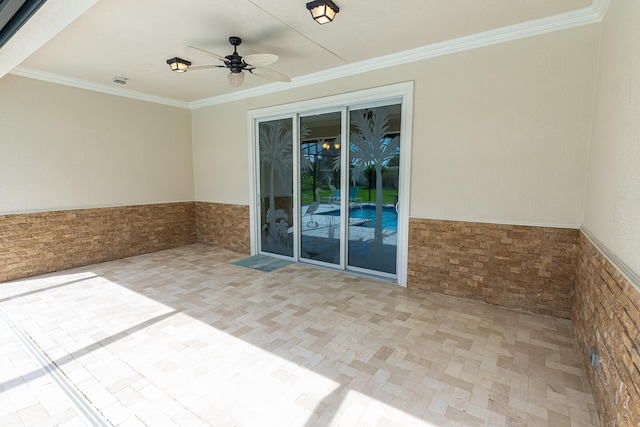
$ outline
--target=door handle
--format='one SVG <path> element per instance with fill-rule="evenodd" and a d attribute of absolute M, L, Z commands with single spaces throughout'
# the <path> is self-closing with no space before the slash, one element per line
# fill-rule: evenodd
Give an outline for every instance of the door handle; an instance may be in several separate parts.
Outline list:
<path fill-rule="evenodd" d="M 399 202 L 396 202 L 395 207 L 396 213 L 399 214 L 399 208 L 398 210 Z"/>

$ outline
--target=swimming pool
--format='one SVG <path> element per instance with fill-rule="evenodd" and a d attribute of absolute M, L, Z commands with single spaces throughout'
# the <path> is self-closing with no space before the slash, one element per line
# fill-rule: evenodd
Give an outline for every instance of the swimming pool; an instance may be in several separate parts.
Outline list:
<path fill-rule="evenodd" d="M 349 214 L 350 218 L 359 219 L 365 219 L 370 220 L 370 227 L 375 227 L 376 207 L 371 205 L 362 205 L 362 207 L 357 207 L 351 208 Z M 382 218 L 382 228 L 388 230 L 397 231 L 397 214 L 394 207 L 383 207 Z M 324 215 L 336 216 L 340 216 L 340 210 L 325 212 Z M 360 225 L 363 226 L 369 226 L 368 222 Z"/>

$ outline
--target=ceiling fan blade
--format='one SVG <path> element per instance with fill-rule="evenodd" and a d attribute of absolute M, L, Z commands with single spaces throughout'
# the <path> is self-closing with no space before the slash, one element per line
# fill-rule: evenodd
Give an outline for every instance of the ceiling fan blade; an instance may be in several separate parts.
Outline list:
<path fill-rule="evenodd" d="M 266 68 L 255 68 L 250 70 L 251 73 L 259 77 L 274 81 L 283 82 L 290 82 L 291 80 L 290 78 L 280 73 L 270 69 Z"/>
<path fill-rule="evenodd" d="M 274 63 L 280 58 L 276 55 L 272 54 L 251 54 L 243 57 L 243 61 L 248 64 L 254 67 L 263 67 Z"/>
<path fill-rule="evenodd" d="M 230 72 L 228 75 L 228 80 L 230 84 L 234 87 L 238 87 L 241 86 L 244 80 L 244 73 L 242 72 L 238 73 L 234 73 Z"/>
<path fill-rule="evenodd" d="M 221 68 L 225 68 L 225 66 L 221 65 L 204 65 L 200 66 L 191 66 L 187 69 L 190 70 L 200 70 L 204 69 Z"/>
<path fill-rule="evenodd" d="M 208 51 L 197 47 L 192 46 L 188 46 L 189 48 L 197 50 L 202 52 L 213 57 L 222 61 L 226 61 L 228 60 L 224 57 Z"/>

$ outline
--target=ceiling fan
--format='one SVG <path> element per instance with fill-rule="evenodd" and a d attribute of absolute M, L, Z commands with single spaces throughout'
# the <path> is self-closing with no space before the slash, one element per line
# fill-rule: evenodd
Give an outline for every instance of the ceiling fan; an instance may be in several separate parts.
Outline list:
<path fill-rule="evenodd" d="M 227 76 L 230 84 L 235 87 L 240 87 L 244 80 L 245 71 L 262 78 L 274 81 L 283 82 L 291 82 L 290 78 L 276 71 L 264 67 L 274 63 L 279 59 L 277 55 L 271 54 L 254 54 L 243 57 L 237 53 L 237 48 L 242 42 L 241 38 L 236 36 L 231 36 L 229 39 L 230 44 L 234 46 L 234 52 L 226 56 L 222 56 L 194 46 L 188 46 L 191 48 L 202 52 L 223 62 L 225 65 L 213 65 L 193 66 L 188 68 L 192 70 L 217 68 L 228 68 L 230 71 Z"/>

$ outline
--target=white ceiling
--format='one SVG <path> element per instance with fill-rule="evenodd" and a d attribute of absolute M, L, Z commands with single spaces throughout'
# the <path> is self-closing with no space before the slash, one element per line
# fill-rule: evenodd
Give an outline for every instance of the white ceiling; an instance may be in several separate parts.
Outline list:
<path fill-rule="evenodd" d="M 334 22 L 320 26 L 312 20 L 303 0 L 134 0 L 74 0 L 77 18 L 64 28 L 46 31 L 28 23 L 8 45 L 10 50 L 22 51 L 18 71 L 54 76 L 121 90 L 122 86 L 112 82 L 114 75 L 128 78 L 127 90 L 184 102 L 192 102 L 273 83 L 255 76 L 247 76 L 241 88 L 232 88 L 227 81 L 225 69 L 193 70 L 183 74 L 171 72 L 165 60 L 176 56 L 192 61 L 193 65 L 208 65 L 219 61 L 186 47 L 191 44 L 224 56 L 233 52 L 227 38 L 233 34 L 244 39 L 238 50 L 242 56 L 254 53 L 274 53 L 281 59 L 269 67 L 296 80 L 310 74 L 355 64 L 376 58 L 505 27 L 560 15 L 570 17 L 581 11 L 592 12 L 602 0 L 574 0 L 334 0 L 341 9 Z M 69 0 L 48 0 L 41 12 L 53 16 L 69 14 Z M 26 43 L 30 32 L 49 41 L 36 43 Z"/>

